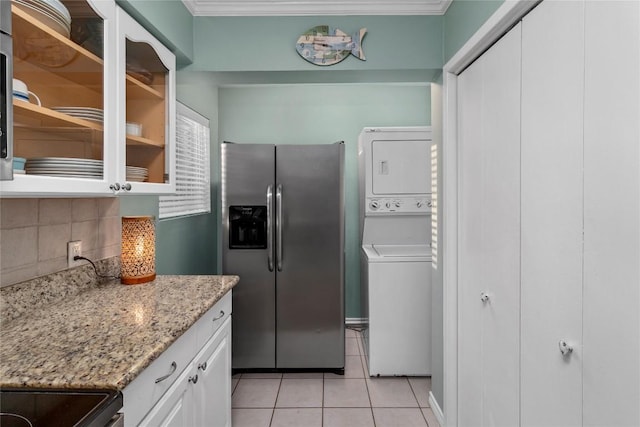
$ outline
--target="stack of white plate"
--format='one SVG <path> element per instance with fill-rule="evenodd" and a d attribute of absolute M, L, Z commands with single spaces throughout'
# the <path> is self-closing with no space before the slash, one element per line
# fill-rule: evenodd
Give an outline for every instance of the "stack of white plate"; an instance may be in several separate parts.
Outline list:
<path fill-rule="evenodd" d="M 126 166 L 126 180 L 136 182 L 143 182 L 148 180 L 148 170 L 147 168 L 131 166 Z"/>
<path fill-rule="evenodd" d="M 26 164 L 26 173 L 32 175 L 43 175 L 63 177 L 81 178 L 102 179 L 103 175 L 103 160 L 98 160 L 75 158 L 47 157 L 41 158 L 28 158 Z"/>
<path fill-rule="evenodd" d="M 87 107 L 53 107 L 52 110 L 74 117 L 90 120 L 96 121 L 102 123 L 104 116 L 103 110 L 95 108 Z"/>
<path fill-rule="evenodd" d="M 14 4 L 19 8 L 31 16 L 37 19 L 52 29 L 65 37 L 69 38 L 71 27 L 71 17 L 67 8 L 58 0 L 13 0 Z"/>

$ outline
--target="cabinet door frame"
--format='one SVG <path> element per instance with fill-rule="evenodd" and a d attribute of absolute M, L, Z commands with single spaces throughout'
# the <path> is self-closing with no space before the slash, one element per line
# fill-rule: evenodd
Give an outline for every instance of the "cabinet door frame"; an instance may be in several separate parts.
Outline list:
<path fill-rule="evenodd" d="M 135 182 L 131 184 L 131 190 L 123 194 L 169 194 L 175 192 L 175 181 L 176 161 L 175 157 L 176 113 L 176 60 L 174 54 L 148 31 L 119 6 L 116 12 L 116 31 L 118 39 L 116 45 L 116 97 L 118 101 L 117 111 L 116 142 L 117 149 L 116 162 L 116 182 L 122 184 L 126 183 L 126 68 L 126 42 L 128 38 L 133 41 L 147 43 L 152 47 L 167 70 L 165 101 L 166 105 L 165 120 L 165 173 L 170 181 L 163 183 Z"/>
<path fill-rule="evenodd" d="M 103 98 L 104 117 L 103 128 L 103 179 L 79 179 L 50 176 L 20 175 L 14 174 L 14 181 L 3 181 L 0 185 L 0 197 L 75 197 L 112 196 L 113 193 L 109 187 L 116 176 L 115 164 L 116 154 L 115 147 L 107 142 L 115 140 L 116 136 L 116 98 L 107 94 L 114 93 L 116 86 L 116 56 L 115 52 L 116 36 L 116 6 L 114 2 L 94 0 L 85 0 L 103 20 L 104 35 L 103 42 L 103 85 L 104 89 Z"/>
<path fill-rule="evenodd" d="M 194 368 L 198 373 L 199 379 L 195 392 L 194 403 L 195 425 L 213 425 L 217 427 L 231 427 L 231 374 L 231 317 L 227 317 L 225 321 L 194 359 Z M 211 390 L 215 390 L 214 395 L 222 394 L 222 400 L 215 403 L 220 403 L 217 407 L 223 407 L 225 412 L 224 417 L 226 424 L 222 425 L 212 412 L 217 408 L 209 402 L 212 397 Z M 224 377 L 224 384 L 214 376 L 219 365 L 213 365 L 213 362 L 224 363 L 223 369 L 227 373 Z M 206 362 L 205 369 L 202 369 L 202 364 Z"/>

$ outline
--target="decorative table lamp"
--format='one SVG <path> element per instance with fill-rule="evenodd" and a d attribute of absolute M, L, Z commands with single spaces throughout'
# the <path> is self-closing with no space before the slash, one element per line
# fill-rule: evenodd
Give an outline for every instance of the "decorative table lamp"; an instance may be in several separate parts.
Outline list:
<path fill-rule="evenodd" d="M 153 216 L 126 216 L 122 218 L 122 239 L 121 262 L 121 283 L 129 285 L 149 282 L 154 280 L 156 276 L 155 267 L 155 225 Z"/>

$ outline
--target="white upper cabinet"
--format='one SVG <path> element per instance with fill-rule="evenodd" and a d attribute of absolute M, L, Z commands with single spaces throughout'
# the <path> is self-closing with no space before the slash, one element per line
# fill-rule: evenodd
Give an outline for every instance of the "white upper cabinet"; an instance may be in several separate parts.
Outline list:
<path fill-rule="evenodd" d="M 126 192 L 141 194 L 151 194 L 172 193 L 175 189 L 175 55 L 125 12 L 118 8 L 117 15 L 117 56 L 118 140 L 124 142 L 118 145 L 117 166 L 117 181 Z"/>
<path fill-rule="evenodd" d="M 0 181 L 0 197 L 55 197 L 106 196 L 125 193 L 156 194 L 174 191 L 175 56 L 117 7 L 114 1 L 94 0 L 62 0 L 36 6 L 25 3 L 12 3 L 12 20 L 14 49 L 13 78 L 19 80 L 14 88 L 14 157 L 27 158 L 26 173 L 14 172 L 14 181 Z M 127 135 L 127 121 L 141 124 L 141 136 Z M 128 177 L 125 165 L 131 166 Z"/>
<path fill-rule="evenodd" d="M 27 175 L 14 173 L 14 180 L 0 183 L 1 196 L 24 195 L 75 194 L 79 195 L 107 193 L 110 181 L 115 178 L 114 170 L 109 167 L 111 141 L 115 141 L 115 100 L 104 95 L 115 92 L 115 2 L 87 1 L 68 2 L 49 13 L 18 3 L 12 3 L 12 20 L 14 51 L 14 78 L 23 82 L 28 91 L 28 100 L 20 96 L 20 84 L 15 85 L 13 104 L 14 110 L 14 156 L 36 160 L 27 162 Z"/>

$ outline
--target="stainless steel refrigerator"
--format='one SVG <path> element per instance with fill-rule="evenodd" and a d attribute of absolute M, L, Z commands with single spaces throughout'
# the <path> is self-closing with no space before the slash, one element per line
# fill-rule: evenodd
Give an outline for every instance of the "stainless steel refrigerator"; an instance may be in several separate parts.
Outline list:
<path fill-rule="evenodd" d="M 240 144 L 224 142 L 222 148 L 223 273 L 240 275 L 240 283 L 233 289 L 232 360 L 234 370 L 344 370 L 344 198 L 343 194 L 344 144 L 310 145 L 282 145 Z"/>

